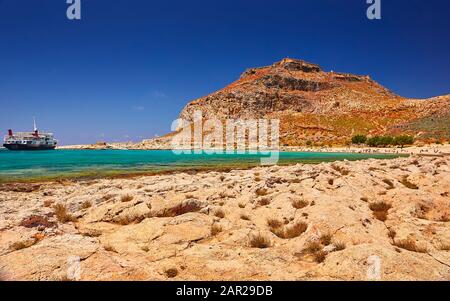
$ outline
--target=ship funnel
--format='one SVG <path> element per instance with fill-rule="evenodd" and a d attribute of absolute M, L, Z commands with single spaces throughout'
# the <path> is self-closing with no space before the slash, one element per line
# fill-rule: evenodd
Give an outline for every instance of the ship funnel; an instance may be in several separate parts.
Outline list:
<path fill-rule="evenodd" d="M 13 136 L 13 132 L 12 129 L 9 129 L 8 132 L 8 136 L 11 136 L 9 137 Z"/>

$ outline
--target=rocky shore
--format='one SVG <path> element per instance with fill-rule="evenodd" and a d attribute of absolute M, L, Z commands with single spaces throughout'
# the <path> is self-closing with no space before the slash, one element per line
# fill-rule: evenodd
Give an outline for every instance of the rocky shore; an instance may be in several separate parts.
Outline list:
<path fill-rule="evenodd" d="M 275 166 L 225 172 L 182 173 L 125 179 L 104 179 L 77 182 L 67 181 L 38 184 L 7 184 L 0 186 L 0 280 L 7 280 L 323 280 L 450 280 L 450 156 L 414 156 L 406 158 L 327 163 L 312 165 Z"/>

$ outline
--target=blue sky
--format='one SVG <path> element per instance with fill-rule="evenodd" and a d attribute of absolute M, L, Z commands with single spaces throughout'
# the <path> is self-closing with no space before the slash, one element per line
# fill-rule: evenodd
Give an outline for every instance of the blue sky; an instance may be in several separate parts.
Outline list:
<path fill-rule="evenodd" d="M 39 128 L 53 130 L 62 144 L 90 143 L 100 140 L 115 141 L 138 140 L 169 132 L 171 123 L 187 102 L 215 91 L 236 80 L 247 67 L 267 65 L 286 57 L 299 58 L 319 64 L 325 69 L 369 75 L 398 94 L 409 97 L 425 98 L 449 93 L 450 71 L 450 0 L 382 0 L 382 20 L 371 21 L 366 18 L 366 0 L 296 0 L 290 1 L 238 0 L 216 1 L 82 0 L 82 21 L 71 21 L 66 18 L 66 0 L 0 0 L 0 128 L 4 133 L 9 128 L 20 130 L 31 129 L 33 116 L 37 117 Z"/>

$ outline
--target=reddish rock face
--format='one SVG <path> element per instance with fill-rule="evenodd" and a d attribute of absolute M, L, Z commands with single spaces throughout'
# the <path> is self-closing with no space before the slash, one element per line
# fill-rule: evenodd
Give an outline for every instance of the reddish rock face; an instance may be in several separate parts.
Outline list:
<path fill-rule="evenodd" d="M 295 59 L 284 59 L 269 66 L 249 69 L 243 73 L 237 81 L 218 91 L 189 103 L 180 114 L 180 118 L 192 121 L 194 111 L 201 110 L 205 118 L 217 118 L 221 119 L 234 118 L 252 119 L 259 118 L 278 118 L 281 122 L 281 143 L 285 145 L 303 145 L 307 140 L 320 144 L 342 144 L 348 142 L 351 136 L 357 133 L 366 134 L 407 133 L 415 135 L 420 134 L 417 138 L 438 137 L 448 139 L 450 135 L 450 129 L 441 124 L 450 114 L 450 95 L 423 100 L 415 99 L 407 99 L 397 95 L 366 76 L 323 71 L 318 65 Z"/>

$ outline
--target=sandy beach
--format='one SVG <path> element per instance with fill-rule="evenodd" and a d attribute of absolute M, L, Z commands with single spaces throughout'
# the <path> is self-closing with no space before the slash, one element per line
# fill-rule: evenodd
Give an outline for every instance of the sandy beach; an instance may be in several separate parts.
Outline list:
<path fill-rule="evenodd" d="M 289 166 L 259 167 L 247 170 L 217 171 L 136 177 L 132 179 L 102 179 L 87 181 L 61 181 L 54 183 L 6 184 L 0 187 L 0 280 L 308 280 L 450 280 L 450 163 L 447 144 L 432 156 L 413 155 L 407 158 L 326 163 L 316 165 L 300 164 Z M 417 148 L 415 153 L 424 154 L 423 148 Z M 434 150 L 428 149 L 426 153 L 433 155 Z"/>

